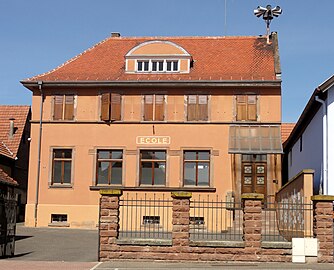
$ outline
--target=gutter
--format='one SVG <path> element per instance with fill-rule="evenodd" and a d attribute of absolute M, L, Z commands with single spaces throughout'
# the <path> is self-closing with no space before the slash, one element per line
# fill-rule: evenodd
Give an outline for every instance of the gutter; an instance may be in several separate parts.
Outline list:
<path fill-rule="evenodd" d="M 315 96 L 315 101 L 316 101 L 322 104 L 323 112 L 323 125 L 322 123 L 323 129 L 323 157 L 322 176 L 322 182 L 321 184 L 320 182 L 320 187 L 322 183 L 322 185 L 323 190 L 322 191 L 323 195 L 328 195 L 328 129 L 327 110 L 327 102 L 319 98 L 319 96 Z"/>
<path fill-rule="evenodd" d="M 42 89 L 43 82 L 42 81 L 38 81 L 37 83 L 41 95 L 40 108 L 40 114 L 39 129 L 38 148 L 38 160 L 37 169 L 36 188 L 35 206 L 34 217 L 34 224 L 36 228 L 37 226 L 37 216 L 38 212 L 39 192 L 40 173 L 41 163 L 41 151 L 42 131 L 42 123 L 43 109 L 44 95 Z"/>

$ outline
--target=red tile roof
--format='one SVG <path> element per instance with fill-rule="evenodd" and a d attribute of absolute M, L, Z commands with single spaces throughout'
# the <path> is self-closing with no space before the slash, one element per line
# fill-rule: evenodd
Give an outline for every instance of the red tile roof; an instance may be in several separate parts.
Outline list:
<path fill-rule="evenodd" d="M 139 38 L 131 37 L 110 37 L 99 43 L 51 71 L 25 80 L 25 82 L 48 81 L 133 81 L 161 80 L 163 81 L 176 80 L 186 81 L 211 80 L 276 80 L 275 67 L 275 49 L 273 44 L 266 44 L 266 37 L 143 37 Z M 194 63 L 189 74 L 129 74 L 125 73 L 125 55 L 133 48 L 143 42 L 153 40 L 170 41 L 184 48 L 192 57 Z"/>
<path fill-rule="evenodd" d="M 282 123 L 281 130 L 282 145 L 285 142 L 290 135 L 292 131 L 295 126 L 295 123 Z"/>
<path fill-rule="evenodd" d="M 5 184 L 17 186 L 19 184 L 5 172 L 0 168 L 0 183 L 4 183 Z"/>
<path fill-rule="evenodd" d="M 0 105 L 0 154 L 14 159 L 17 154 L 21 140 L 21 139 L 30 109 L 30 106 L 20 106 Z M 14 126 L 15 132 L 12 138 L 9 137 L 10 123 L 10 118 L 14 119 Z"/>

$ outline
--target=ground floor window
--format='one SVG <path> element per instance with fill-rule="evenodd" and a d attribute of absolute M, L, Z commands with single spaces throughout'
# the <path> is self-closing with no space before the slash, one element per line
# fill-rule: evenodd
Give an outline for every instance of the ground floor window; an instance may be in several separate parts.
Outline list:
<path fill-rule="evenodd" d="M 97 156 L 96 185 L 122 185 L 122 176 L 123 154 L 123 150 L 97 150 Z"/>
<path fill-rule="evenodd" d="M 140 150 L 140 185 L 166 185 L 166 151 L 162 150 Z"/>
<path fill-rule="evenodd" d="M 209 186 L 210 170 L 210 151 L 202 151 L 185 150 L 183 154 L 183 177 L 185 186 Z"/>
<path fill-rule="evenodd" d="M 63 184 L 71 184 L 72 164 L 72 149 L 53 149 L 52 170 L 52 179 L 51 183 L 52 185 Z"/>

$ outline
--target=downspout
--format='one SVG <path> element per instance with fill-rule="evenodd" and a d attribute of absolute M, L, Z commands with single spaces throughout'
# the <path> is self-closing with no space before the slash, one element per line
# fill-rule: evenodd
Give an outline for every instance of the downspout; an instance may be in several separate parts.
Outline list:
<path fill-rule="evenodd" d="M 328 155 L 327 151 L 328 147 L 328 134 L 327 129 L 328 131 L 327 112 L 327 105 L 325 101 L 319 98 L 319 96 L 315 96 L 315 100 L 320 103 L 322 104 L 323 112 L 323 164 L 322 169 L 323 189 L 323 195 L 328 195 Z"/>
<path fill-rule="evenodd" d="M 42 130 L 42 123 L 43 109 L 44 95 L 42 90 L 42 86 L 43 82 L 42 81 L 38 81 L 38 88 L 40 92 L 41 96 L 40 107 L 40 113 L 39 130 L 38 149 L 38 157 L 37 172 L 36 187 L 36 191 L 35 206 L 34 217 L 35 227 L 37 227 L 37 217 L 38 211 L 39 191 L 40 174 L 41 162 L 41 150 Z"/>

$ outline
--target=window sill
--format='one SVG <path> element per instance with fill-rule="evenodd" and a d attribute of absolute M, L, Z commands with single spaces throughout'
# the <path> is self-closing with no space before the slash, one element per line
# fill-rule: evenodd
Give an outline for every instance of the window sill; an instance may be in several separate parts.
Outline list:
<path fill-rule="evenodd" d="M 72 188 L 74 187 L 70 184 L 52 184 L 54 185 L 49 185 L 49 188 L 57 188 L 55 189 L 60 188 L 66 188 L 64 189 L 68 188 L 66 189 L 71 188 Z"/>
<path fill-rule="evenodd" d="M 70 224 L 66 222 L 60 222 L 56 223 L 56 222 L 54 223 L 50 223 L 49 222 L 48 227 L 70 227 Z"/>
<path fill-rule="evenodd" d="M 117 189 L 127 191 L 160 191 L 167 192 L 176 191 L 197 192 L 216 192 L 216 188 L 208 187 L 175 187 L 155 186 L 144 186 L 134 187 L 114 186 L 90 186 L 89 189 L 92 190 L 114 189 Z"/>

